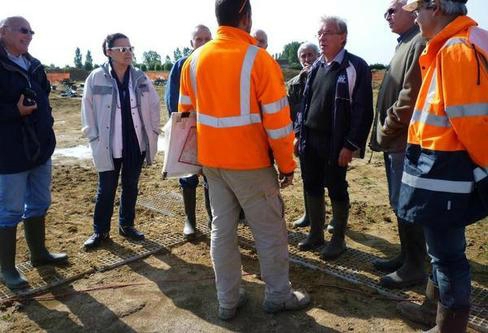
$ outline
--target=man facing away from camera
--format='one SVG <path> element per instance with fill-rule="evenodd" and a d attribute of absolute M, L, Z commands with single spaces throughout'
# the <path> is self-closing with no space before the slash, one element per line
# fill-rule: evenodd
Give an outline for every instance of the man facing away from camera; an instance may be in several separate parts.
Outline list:
<path fill-rule="evenodd" d="M 209 182 L 210 201 L 214 215 L 211 236 L 211 254 L 216 280 L 217 296 L 219 304 L 218 317 L 224 321 L 235 317 L 238 308 L 243 305 L 246 299 L 245 292 L 240 288 L 242 275 L 237 235 L 237 228 L 239 211 L 242 206 L 255 240 L 262 279 L 265 283 L 264 310 L 270 313 L 304 308 L 310 301 L 308 294 L 292 290 L 289 280 L 288 240 L 280 189 L 291 185 L 296 164 L 293 158 L 293 134 L 283 77 L 279 66 L 265 50 L 256 46 L 256 40 L 249 35 L 252 25 L 250 0 L 217 0 L 214 5 L 219 26 L 216 38 L 192 53 L 182 68 L 179 111 L 197 111 L 198 159 Z M 279 173 L 273 167 L 273 157 L 276 162 Z"/>

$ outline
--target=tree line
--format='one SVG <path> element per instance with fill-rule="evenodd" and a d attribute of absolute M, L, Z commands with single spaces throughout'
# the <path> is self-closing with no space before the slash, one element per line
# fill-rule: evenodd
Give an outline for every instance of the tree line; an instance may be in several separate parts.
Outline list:
<path fill-rule="evenodd" d="M 173 57 L 166 55 L 163 62 L 160 54 L 153 50 L 143 52 L 143 58 L 141 62 L 138 62 L 134 54 L 134 66 L 141 69 L 143 71 L 170 71 L 174 63 L 183 57 L 185 57 L 191 54 L 191 49 L 187 47 L 181 48 L 183 49 L 177 48 L 173 51 Z M 280 53 L 272 55 L 274 58 L 289 67 L 295 69 L 301 69 L 297 53 L 298 49 L 301 44 L 299 41 L 292 41 L 284 46 L 283 51 Z M 87 51 L 83 62 L 83 57 L 80 49 L 78 46 L 75 50 L 74 63 L 74 68 L 89 71 L 100 66 L 98 64 L 94 64 L 90 49 Z M 370 68 L 374 70 L 381 70 L 386 68 L 385 65 L 377 63 L 370 65 Z M 54 65 L 47 66 L 49 70 L 60 70 L 62 69 Z M 71 66 L 67 66 L 63 69 L 69 68 Z"/>

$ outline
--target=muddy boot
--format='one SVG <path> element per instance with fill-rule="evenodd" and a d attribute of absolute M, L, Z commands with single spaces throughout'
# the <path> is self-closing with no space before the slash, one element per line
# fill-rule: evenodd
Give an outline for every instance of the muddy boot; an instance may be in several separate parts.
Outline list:
<path fill-rule="evenodd" d="M 331 239 L 327 247 L 322 250 L 320 257 L 324 260 L 332 260 L 338 258 L 342 253 L 346 251 L 345 235 L 345 231 L 347 226 L 349 211 L 349 201 L 337 201 L 333 200 L 332 203 L 333 219 L 335 222 L 334 231 Z"/>
<path fill-rule="evenodd" d="M 312 196 L 305 192 L 306 199 L 308 206 L 308 214 L 310 222 L 310 231 L 306 239 L 298 243 L 299 250 L 306 251 L 313 250 L 320 246 L 324 244 L 324 240 L 323 229 L 325 221 L 325 206 L 324 195 L 318 196 Z"/>
<path fill-rule="evenodd" d="M 390 259 L 382 259 L 374 260 L 372 263 L 375 269 L 386 273 L 390 273 L 395 271 L 399 269 L 403 264 L 405 260 L 405 242 L 406 244 L 405 235 L 405 223 L 398 222 L 398 230 L 400 242 L 401 249 L 398 255 Z"/>
<path fill-rule="evenodd" d="M 183 188 L 182 191 L 183 195 L 184 209 L 186 217 L 185 218 L 185 222 L 183 232 L 184 237 L 187 241 L 195 238 L 196 226 L 196 211 L 195 213 L 196 205 L 196 188 Z"/>
<path fill-rule="evenodd" d="M 304 199 L 304 215 L 294 222 L 293 223 L 293 227 L 296 228 L 300 228 L 305 227 L 310 225 L 310 221 L 308 215 L 308 209 L 307 196 L 304 189 L 303 195 Z"/>
<path fill-rule="evenodd" d="M 432 328 L 435 324 L 436 317 L 437 303 L 439 300 L 439 292 L 438 288 L 430 278 L 427 284 L 425 298 L 422 304 L 417 304 L 410 302 L 401 302 L 397 305 L 397 309 L 401 316 L 409 320 Z"/>
<path fill-rule="evenodd" d="M 45 246 L 45 219 L 44 215 L 39 217 L 33 217 L 24 220 L 24 226 L 25 236 L 30 252 L 30 259 L 32 266 L 36 267 L 37 266 L 52 264 L 65 264 L 69 257 L 64 253 L 50 253 Z"/>
<path fill-rule="evenodd" d="M 204 186 L 204 191 L 205 207 L 207 212 L 208 218 L 208 227 L 210 231 L 212 228 L 212 223 L 213 217 L 211 209 L 210 199 L 209 195 L 209 191 L 207 186 Z"/>
<path fill-rule="evenodd" d="M 459 309 L 453 310 L 454 309 L 449 309 L 444 306 L 439 302 L 437 306 L 436 326 L 425 332 L 430 333 L 465 333 L 466 331 L 469 318 L 470 308 Z"/>
<path fill-rule="evenodd" d="M 17 226 L 12 227 L 4 227 L 0 228 L 0 280 L 2 280 L 8 288 L 13 289 L 20 289 L 26 287 L 28 283 L 24 276 L 17 270 L 15 266 L 16 246 L 16 236 Z"/>
<path fill-rule="evenodd" d="M 427 276 L 425 271 L 424 264 L 426 253 L 425 243 L 422 226 L 413 224 L 404 223 L 405 233 L 405 262 L 398 270 L 383 277 L 381 279 L 379 284 L 384 287 L 392 289 L 400 289 L 418 285 L 424 283 Z"/>

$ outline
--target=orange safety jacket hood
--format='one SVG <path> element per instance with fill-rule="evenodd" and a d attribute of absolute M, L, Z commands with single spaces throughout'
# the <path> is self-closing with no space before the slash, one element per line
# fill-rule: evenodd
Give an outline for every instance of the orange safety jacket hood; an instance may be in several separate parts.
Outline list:
<path fill-rule="evenodd" d="M 218 28 L 216 38 L 193 52 L 182 67 L 179 107 L 179 111 L 197 111 L 197 119 L 198 160 L 203 166 L 227 169 L 248 170 L 263 168 L 272 165 L 274 158 L 281 173 L 292 173 L 297 165 L 293 158 L 293 143 L 294 137 L 283 75 L 277 63 L 265 50 L 254 45 L 256 41 L 245 31 L 232 27 L 222 26 Z"/>

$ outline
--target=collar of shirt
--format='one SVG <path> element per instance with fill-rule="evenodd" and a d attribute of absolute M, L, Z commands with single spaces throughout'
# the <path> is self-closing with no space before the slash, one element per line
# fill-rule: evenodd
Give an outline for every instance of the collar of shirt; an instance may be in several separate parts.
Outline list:
<path fill-rule="evenodd" d="M 400 43 L 404 40 L 410 35 L 413 34 L 417 34 L 415 33 L 419 32 L 419 28 L 417 24 L 414 24 L 412 27 L 403 33 L 399 35 L 398 39 L 397 37 L 397 42 Z"/>
<path fill-rule="evenodd" d="M 29 69 L 30 65 L 30 63 L 24 55 L 20 55 L 18 56 L 11 54 L 5 47 L 5 50 L 9 59 L 10 60 L 21 67 L 22 68 L 27 71 Z"/>
<path fill-rule="evenodd" d="M 336 63 L 340 64 L 343 62 L 345 54 L 345 48 L 342 48 L 339 52 L 335 57 L 335 58 L 328 62 L 326 60 L 324 55 L 321 56 L 320 60 L 323 65 L 327 68 L 329 68 L 334 62 L 338 62 Z"/>

